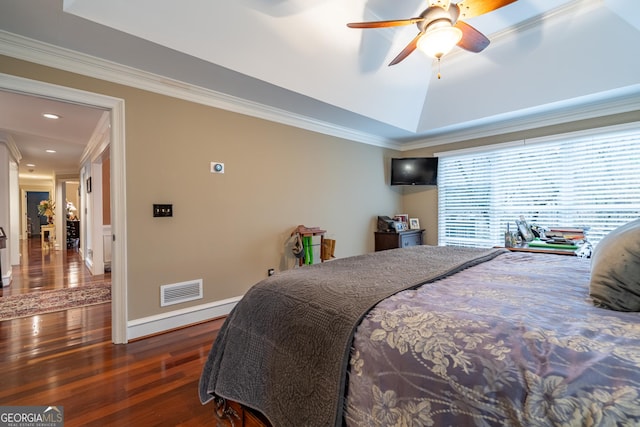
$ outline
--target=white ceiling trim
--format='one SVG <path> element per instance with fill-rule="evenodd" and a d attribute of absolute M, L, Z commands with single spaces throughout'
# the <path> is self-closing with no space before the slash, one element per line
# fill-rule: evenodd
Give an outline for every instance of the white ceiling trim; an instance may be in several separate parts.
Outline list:
<path fill-rule="evenodd" d="M 22 155 L 19 150 L 12 136 L 4 132 L 0 132 L 0 143 L 5 144 L 11 155 L 14 160 L 19 164 L 22 157 Z"/>
<path fill-rule="evenodd" d="M 636 111 L 640 111 L 640 84 L 637 85 L 557 103 L 551 106 L 547 105 L 497 116 L 474 123 L 470 121 L 470 127 L 456 131 L 444 128 L 438 130 L 439 134 L 435 134 L 422 141 L 411 142 L 403 144 L 402 151 L 436 146 L 456 142 L 486 137 L 561 124 L 582 120 Z"/>
<path fill-rule="evenodd" d="M 110 144 L 110 134 L 109 136 L 111 122 L 109 113 L 105 111 L 102 115 L 83 153 L 79 162 L 79 168 L 87 162 L 94 162 L 103 154 Z"/>
<path fill-rule="evenodd" d="M 152 92 L 262 119 L 367 144 L 395 149 L 400 149 L 399 143 L 390 139 L 356 131 L 268 106 L 147 72 L 28 38 L 4 31 L 0 31 L 0 53 L 5 55 L 39 64 Z"/>
<path fill-rule="evenodd" d="M 576 140 L 581 139 L 593 139 L 605 135 L 610 135 L 614 133 L 625 133 L 629 131 L 633 131 L 637 132 L 640 128 L 640 122 L 631 122 L 622 124 L 602 127 L 595 130 L 591 129 L 570 132 L 559 135 L 555 135 L 545 136 L 528 139 L 522 139 L 501 143 L 466 148 L 434 153 L 434 157 L 446 157 L 463 154 L 484 153 L 492 151 L 496 149 L 545 143 L 572 139 Z"/>

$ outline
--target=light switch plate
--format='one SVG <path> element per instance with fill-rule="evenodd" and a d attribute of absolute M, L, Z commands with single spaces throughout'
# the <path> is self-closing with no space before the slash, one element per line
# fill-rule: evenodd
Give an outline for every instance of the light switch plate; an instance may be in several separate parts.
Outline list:
<path fill-rule="evenodd" d="M 153 207 L 153 217 L 172 217 L 173 211 L 173 209 L 172 204 L 154 204 Z"/>

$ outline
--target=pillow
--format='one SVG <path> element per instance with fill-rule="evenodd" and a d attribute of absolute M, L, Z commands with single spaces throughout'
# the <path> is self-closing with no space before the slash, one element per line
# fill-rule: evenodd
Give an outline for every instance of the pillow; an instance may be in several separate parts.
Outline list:
<path fill-rule="evenodd" d="M 631 311 L 636 312 L 640 311 L 640 218 L 612 231 L 597 244 L 592 257 L 590 289 L 590 294 L 595 305 L 601 307 L 619 311 Z"/>

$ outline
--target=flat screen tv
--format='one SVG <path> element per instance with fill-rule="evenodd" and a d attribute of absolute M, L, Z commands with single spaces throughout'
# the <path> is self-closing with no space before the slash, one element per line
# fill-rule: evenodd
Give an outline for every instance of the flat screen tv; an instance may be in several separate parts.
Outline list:
<path fill-rule="evenodd" d="M 391 158 L 391 185 L 437 185 L 437 181 L 438 157 L 423 157 L 419 158 L 416 157 L 412 158 Z"/>

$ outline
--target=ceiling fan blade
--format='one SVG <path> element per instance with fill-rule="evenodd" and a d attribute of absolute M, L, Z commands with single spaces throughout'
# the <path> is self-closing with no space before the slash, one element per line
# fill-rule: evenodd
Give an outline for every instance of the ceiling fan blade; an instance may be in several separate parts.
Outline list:
<path fill-rule="evenodd" d="M 374 28 L 391 27 L 408 25 L 423 21 L 425 19 L 419 17 L 413 18 L 401 20 L 376 21 L 368 22 L 363 22 L 349 23 L 346 25 L 350 28 Z"/>
<path fill-rule="evenodd" d="M 470 25 L 462 21 L 457 21 L 454 26 L 462 31 L 463 34 L 461 40 L 456 44 L 460 47 L 466 50 L 477 53 L 485 49 L 490 43 L 489 39 L 479 31 Z"/>
<path fill-rule="evenodd" d="M 395 65 L 403 60 L 417 48 L 417 44 L 419 39 L 421 38 L 424 33 L 420 31 L 417 36 L 389 63 L 389 66 Z"/>
<path fill-rule="evenodd" d="M 487 13 L 493 11 L 509 4 L 513 3 L 518 0 L 463 0 L 457 3 L 457 4 L 460 9 L 460 17 L 463 19 L 467 19 Z"/>

